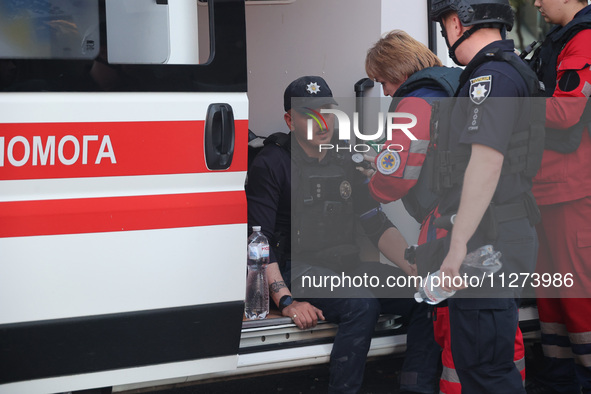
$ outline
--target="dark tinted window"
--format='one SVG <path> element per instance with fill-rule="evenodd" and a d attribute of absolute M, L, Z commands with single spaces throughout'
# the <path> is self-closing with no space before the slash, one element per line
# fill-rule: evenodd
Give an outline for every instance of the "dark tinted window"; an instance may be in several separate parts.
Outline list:
<path fill-rule="evenodd" d="M 0 91 L 57 91 L 80 92 L 107 91 L 246 91 L 246 57 L 243 1 L 210 0 L 207 4 L 195 1 L 171 2 L 160 0 L 1 0 L 0 8 Z"/>

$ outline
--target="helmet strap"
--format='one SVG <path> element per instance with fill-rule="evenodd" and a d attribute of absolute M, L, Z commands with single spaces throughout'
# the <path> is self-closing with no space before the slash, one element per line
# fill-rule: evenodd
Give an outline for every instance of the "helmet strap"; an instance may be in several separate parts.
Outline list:
<path fill-rule="evenodd" d="M 461 37 L 455 42 L 453 46 L 450 46 L 446 31 L 443 28 L 443 34 L 445 38 L 447 45 L 449 49 L 449 54 L 450 58 L 454 61 L 454 63 L 460 66 L 466 66 L 460 63 L 456 57 L 455 52 L 459 45 L 467 39 L 478 30 L 484 28 L 489 28 L 494 27 L 503 29 L 503 25 L 500 25 L 496 23 L 482 23 L 480 24 L 473 25 L 471 29 L 465 31 Z"/>
<path fill-rule="evenodd" d="M 450 44 L 446 33 L 446 42 L 448 46 L 449 50 L 449 54 L 450 58 L 454 61 L 454 63 L 460 66 L 466 66 L 460 63 L 457 58 L 455 54 L 456 49 L 467 39 L 476 31 L 483 26 L 478 25 L 474 25 L 471 29 L 465 31 L 458 39 L 453 46 L 448 45 Z"/>

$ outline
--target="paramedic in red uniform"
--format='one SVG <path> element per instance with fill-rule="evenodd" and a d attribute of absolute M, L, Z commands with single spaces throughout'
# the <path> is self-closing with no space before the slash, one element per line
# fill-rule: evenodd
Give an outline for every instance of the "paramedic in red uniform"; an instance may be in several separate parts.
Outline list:
<path fill-rule="evenodd" d="M 534 4 L 547 22 L 557 25 L 549 33 L 531 62 L 546 87 L 548 99 L 546 109 L 546 144 L 541 168 L 534 181 L 534 193 L 542 214 L 542 221 L 538 228 L 540 243 L 537 272 L 561 276 L 572 275 L 575 285 L 570 288 L 563 286 L 549 288 L 537 287 L 538 306 L 546 368 L 539 374 L 535 383 L 528 387 L 528 393 L 581 393 L 591 393 L 591 275 L 591 142 L 589 126 L 591 119 L 589 100 L 591 93 L 591 9 L 586 0 L 536 0 Z"/>
<path fill-rule="evenodd" d="M 422 245 L 430 241 L 447 236 L 447 231 L 433 226 L 433 221 L 439 216 L 436 209 L 437 197 L 429 189 L 425 176 L 420 176 L 430 138 L 430 125 L 431 103 L 444 97 L 453 96 L 459 85 L 460 68 L 442 67 L 441 61 L 425 46 L 403 31 L 394 30 L 383 37 L 369 50 L 366 59 L 366 71 L 369 77 L 382 84 L 384 95 L 394 97 L 390 112 L 410 112 L 417 116 L 418 122 L 412 131 L 418 141 L 412 141 L 402 133 L 394 133 L 392 139 L 384 144 L 396 144 L 404 148 L 401 152 L 389 153 L 386 149 L 377 156 L 375 165 L 377 172 L 372 178 L 369 185 L 371 194 L 380 202 L 387 203 L 401 199 L 408 211 L 421 225 L 418 244 Z M 461 394 L 461 387 L 454 365 L 450 345 L 449 318 L 447 305 L 444 301 L 433 309 L 435 338 L 443 350 L 442 355 L 443 369 L 440 382 L 440 392 L 446 394 Z M 515 353 L 514 360 L 525 380 L 525 365 L 523 340 L 521 332 L 518 327 L 515 343 Z M 397 171 L 391 171 L 389 157 L 393 158 L 397 167 Z M 415 56 L 407 56 L 411 52 Z"/>

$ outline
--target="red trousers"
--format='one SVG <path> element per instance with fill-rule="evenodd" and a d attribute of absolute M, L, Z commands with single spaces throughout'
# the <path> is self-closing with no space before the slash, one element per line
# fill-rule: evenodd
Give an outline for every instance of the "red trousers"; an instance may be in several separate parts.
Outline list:
<path fill-rule="evenodd" d="M 546 368 L 539 374 L 538 379 L 556 390 L 571 390 L 577 392 L 582 388 L 584 393 L 591 393 L 591 201 L 591 196 L 582 199 L 560 204 L 540 206 L 542 221 L 537 227 L 540 244 L 536 273 L 554 279 L 549 287 L 537 286 L 536 291 Z M 569 274 L 572 279 L 572 284 L 564 280 Z"/>

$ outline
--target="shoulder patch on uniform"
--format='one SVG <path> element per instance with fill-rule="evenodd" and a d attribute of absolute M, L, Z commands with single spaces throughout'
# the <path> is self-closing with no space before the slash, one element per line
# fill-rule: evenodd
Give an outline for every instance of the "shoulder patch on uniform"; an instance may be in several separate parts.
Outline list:
<path fill-rule="evenodd" d="M 578 72 L 574 70 L 566 70 L 559 80 L 558 83 L 559 88 L 564 92 L 569 92 L 573 91 L 578 88 L 581 82 Z"/>
<path fill-rule="evenodd" d="M 376 162 L 378 171 L 384 175 L 388 175 L 392 174 L 398 170 L 400 166 L 401 162 L 400 156 L 397 152 L 393 152 L 386 149 L 379 155 Z"/>
<path fill-rule="evenodd" d="M 481 104 L 489 95 L 492 85 L 492 76 L 488 75 L 475 78 L 470 80 L 470 100 L 476 104 Z"/>

